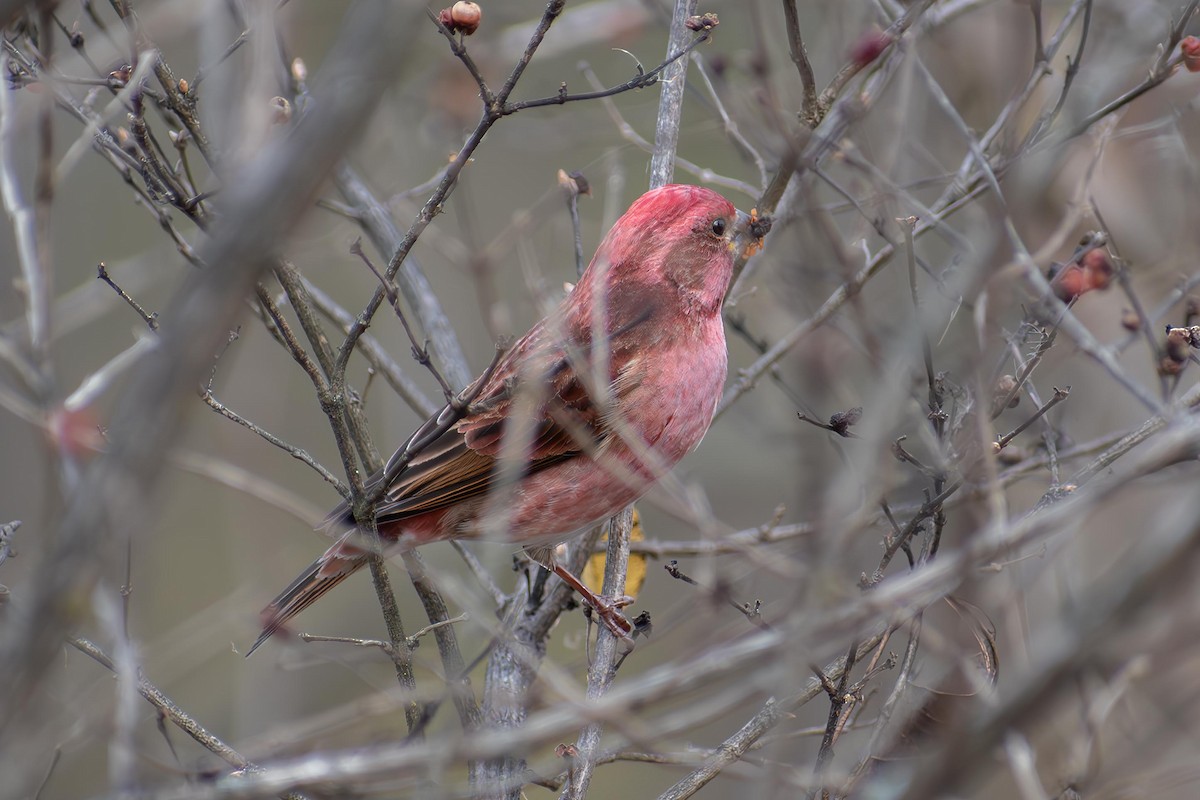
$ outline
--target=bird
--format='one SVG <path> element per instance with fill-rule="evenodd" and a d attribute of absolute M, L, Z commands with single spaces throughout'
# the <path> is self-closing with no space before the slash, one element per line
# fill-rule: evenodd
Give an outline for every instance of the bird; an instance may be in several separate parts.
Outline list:
<path fill-rule="evenodd" d="M 769 222 L 736 210 L 733 204 L 713 189 L 670 183 L 639 196 L 606 234 L 586 270 L 561 303 L 508 349 L 483 374 L 415 432 L 365 484 L 366 494 L 380 497 L 374 511 L 380 541 L 388 554 L 436 541 L 466 538 L 502 538 L 517 544 L 579 592 L 617 636 L 627 637 L 632 627 L 619 610 L 622 601 L 598 597 L 550 556 L 554 545 L 583 532 L 639 498 L 702 440 L 715 414 L 727 375 L 727 353 L 722 311 L 737 256 L 758 248 Z M 246 655 L 252 653 L 294 617 L 368 562 L 374 542 L 356 528 L 349 503 L 343 500 L 325 519 L 327 531 L 346 531 L 262 611 L 262 633 Z"/>

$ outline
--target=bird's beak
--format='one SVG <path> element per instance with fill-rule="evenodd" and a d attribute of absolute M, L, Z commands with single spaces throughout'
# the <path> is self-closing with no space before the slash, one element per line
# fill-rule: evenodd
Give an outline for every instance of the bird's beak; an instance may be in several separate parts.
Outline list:
<path fill-rule="evenodd" d="M 731 245 L 736 257 L 746 259 L 755 254 L 762 246 L 762 240 L 771 227 L 771 220 L 767 217 L 759 217 L 753 208 L 750 213 L 737 210 L 734 228 L 734 235 Z"/>

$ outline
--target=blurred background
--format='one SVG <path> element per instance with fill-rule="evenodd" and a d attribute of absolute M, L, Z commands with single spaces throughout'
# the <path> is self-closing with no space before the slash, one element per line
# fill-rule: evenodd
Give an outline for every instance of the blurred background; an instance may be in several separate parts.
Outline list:
<path fill-rule="evenodd" d="M 1190 326 L 1199 234 L 1197 77 L 1178 55 L 1196 4 L 1142 0 L 793 3 L 819 94 L 841 72 L 815 134 L 803 124 L 804 89 L 790 51 L 785 0 L 712 0 L 721 23 L 689 62 L 675 181 L 708 185 L 749 211 L 785 167 L 796 172 L 768 205 L 775 227 L 727 299 L 731 392 L 703 445 L 677 469 L 713 516 L 701 527 L 649 498 L 638 506 L 652 554 L 633 613 L 650 610 L 655 628 L 619 670 L 616 687 L 671 673 L 694 676 L 627 710 L 616 749 L 660 754 L 665 765 L 620 761 L 598 767 L 591 797 L 658 797 L 773 698 L 790 698 L 847 649 L 870 643 L 841 693 L 852 697 L 831 745 L 828 696 L 790 707 L 753 750 L 700 791 L 699 797 L 789 797 L 820 789 L 836 796 L 1109 797 L 1195 797 L 1198 685 L 1195 678 L 1197 479 L 1191 345 L 1167 340 L 1164 325 Z M 132 134 L 110 77 L 154 49 L 189 86 L 214 162 L 183 145 L 191 178 L 215 214 L 254 155 L 275 144 L 306 109 L 293 93 L 294 58 L 316 77 L 352 3 L 140 1 L 127 28 L 110 4 L 66 2 L 11 22 L 1 132 L 4 182 L 35 203 L 46 105 L 51 106 L 53 180 L 42 261 L 52 300 L 43 386 L 27 380 L 29 283 L 12 225 L 0 226 L 4 289 L 0 294 L 0 523 L 20 520 L 0 569 L 4 619 L 18 615 L 52 545 L 80 470 L 86 472 L 142 350 L 112 360 L 155 333 L 97 272 L 98 265 L 149 314 L 165 309 L 192 270 L 178 243 L 198 248 L 207 234 L 101 155 L 57 91 L 94 110 L 117 141 Z M 74 633 L 121 652 L 182 709 L 253 762 L 394 743 L 406 733 L 393 664 L 379 649 L 276 638 L 247 661 L 262 607 L 329 543 L 316 527 L 340 497 L 312 468 L 209 408 L 197 393 L 139 527 L 101 561 L 94 590 L 81 596 Z M 647 189 L 659 86 L 519 112 L 491 128 L 410 255 L 446 312 L 473 375 L 488 365 L 498 338 L 522 334 L 576 279 L 573 226 L 557 172 L 580 172 L 591 188 L 578 202 L 585 260 L 624 207 Z M 0 796 L 62 798 L 133 792 L 187 797 L 229 767 L 140 702 L 123 718 L 119 680 L 76 649 L 66 646 L 37 682 L 38 700 L 8 722 L 23 743 L 4 760 Z M 404 232 L 481 116 L 477 84 L 419 4 L 397 1 L 399 64 L 368 123 L 345 130 L 346 161 Z M 569 1 L 514 91 L 516 101 L 617 85 L 664 60 L 672 4 L 650 0 Z M 342 476 L 336 443 L 309 379 L 272 336 L 253 298 L 212 365 L 212 398 Z M 276 252 L 350 315 L 361 310 L 379 283 L 351 248 L 358 239 L 375 265 L 387 264 L 330 183 Z M 546 3 L 513 0 L 483 4 L 480 30 L 462 41 L 490 87 L 504 84 Z M 492 600 L 452 549 L 439 543 L 421 551 L 448 603 L 468 663 L 490 646 Z M 527 700 L 533 713 L 585 695 L 588 623 L 577 609 L 564 615 L 547 641 L 546 677 Z M 379 640 L 386 630 L 366 575 L 350 580 L 297 620 L 298 632 Z M 347 371 L 384 456 L 426 418 L 358 354 Z M 465 762 L 451 759 L 371 783 L 306 785 L 309 796 L 467 796 Z M 385 304 L 368 331 L 432 406 L 442 394 Z M 903 551 L 875 578 L 885 546 L 912 521 L 912 555 L 947 565 L 934 581 L 907 584 Z M 760 629 L 729 603 L 752 606 L 789 641 L 746 667 L 734 657 Z M 513 545 L 469 545 L 502 591 L 516 586 Z M 419 689 L 440 697 L 443 668 L 431 638 L 413 652 Z M 409 633 L 427 620 L 398 560 L 391 575 Z M 552 750 L 573 732 L 520 753 L 547 779 L 566 768 Z M 452 741 L 462 729 L 447 703 L 427 729 L 434 741 Z M 1070 392 L 997 452 L 994 444 L 1067 387 Z M 180 126 L 147 113 L 154 135 L 169 148 Z M 54 86 L 23 71 L 23 59 L 47 59 Z M 861 408 L 841 434 L 814 423 Z M 1153 435 L 1136 447 L 1120 443 L 1150 421 Z M 672 578 L 662 567 L 671 558 L 700 586 Z M 130 732 L 134 753 L 115 753 L 116 732 Z M 930 372 L 945 422 L 930 418 Z M 993 402 L 1010 395 L 1020 403 L 992 417 Z M 484 684 L 485 658 L 469 675 L 476 692 Z M 1028 516 L 1050 494 L 1065 505 Z M 777 359 L 759 360 L 778 341 L 790 342 Z M 290 316 L 275 280 L 263 282 Z M 526 797 L 552 796 L 531 781 Z M 908 216 L 919 236 L 905 245 Z"/>

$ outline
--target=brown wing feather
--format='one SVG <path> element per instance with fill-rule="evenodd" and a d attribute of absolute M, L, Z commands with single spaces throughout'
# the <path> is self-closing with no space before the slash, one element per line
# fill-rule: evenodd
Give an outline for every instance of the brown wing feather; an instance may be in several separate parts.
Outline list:
<path fill-rule="evenodd" d="M 394 523 L 488 494 L 494 488 L 504 425 L 523 391 L 538 391 L 537 380 L 544 398 L 533 398 L 540 417 L 531 442 L 531 457 L 526 472 L 532 473 L 601 445 L 607 433 L 602 410 L 596 407 L 578 373 L 589 371 L 590 349 L 586 343 L 568 349 L 552 341 L 544 323 L 534 328 L 508 352 L 463 418 L 413 460 L 394 480 L 376 509 L 379 525 Z M 637 384 L 638 360 L 619 343 L 624 334 L 650 316 L 648 312 L 636 315 L 612 337 L 609 369 L 612 400 L 617 401 Z M 329 516 L 344 522 L 349 521 L 349 508 L 344 503 Z M 392 470 L 384 469 L 368 481 L 369 487 Z M 530 364 L 542 374 L 530 375 Z M 520 365 L 525 365 L 526 374 L 519 373 Z"/>

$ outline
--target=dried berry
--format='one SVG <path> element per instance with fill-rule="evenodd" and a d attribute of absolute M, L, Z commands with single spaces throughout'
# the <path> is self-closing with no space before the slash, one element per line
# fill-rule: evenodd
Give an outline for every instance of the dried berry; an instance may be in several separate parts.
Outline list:
<path fill-rule="evenodd" d="M 467 36 L 472 35 L 479 27 L 482 15 L 481 8 L 477 3 L 466 0 L 460 0 L 448 9 L 443 9 L 439 14 L 439 21 L 452 32 L 459 32 Z"/>
<path fill-rule="evenodd" d="M 1160 361 L 1159 368 L 1159 374 L 1166 376 L 1174 376 L 1181 373 L 1187 361 L 1177 361 L 1168 356 L 1164 356 Z"/>
<path fill-rule="evenodd" d="M 1163 351 L 1163 356 L 1160 366 L 1160 373 L 1174 375 L 1181 371 L 1184 364 L 1189 360 L 1191 348 L 1193 347 L 1193 329 L 1199 334 L 1195 338 L 1200 339 L 1200 328 L 1189 328 L 1168 326 L 1166 330 L 1166 340 Z M 1179 366 L 1175 371 L 1170 371 L 1169 361 Z"/>
<path fill-rule="evenodd" d="M 1200 38 L 1193 36 L 1187 36 L 1180 43 L 1180 51 L 1185 68 L 1191 72 L 1200 72 Z"/>
<path fill-rule="evenodd" d="M 1085 274 L 1077 264 L 1072 263 L 1067 265 L 1053 264 L 1046 275 L 1056 296 L 1065 303 L 1073 300 L 1082 294 L 1087 290 Z"/>
<path fill-rule="evenodd" d="M 1122 326 L 1128 331 L 1135 332 L 1141 329 L 1141 321 L 1139 316 L 1136 311 L 1127 308 L 1123 310 L 1120 322 Z"/>
<path fill-rule="evenodd" d="M 773 226 L 773 219 L 769 216 L 764 215 L 760 216 L 757 208 L 752 208 L 749 214 L 751 221 L 749 227 L 749 231 L 753 238 L 760 240 L 766 236 Z"/>
<path fill-rule="evenodd" d="M 1168 352 L 1173 348 L 1179 353 L 1178 360 L 1187 358 L 1186 348 L 1200 348 L 1200 326 L 1168 326 L 1166 330 Z"/>
<path fill-rule="evenodd" d="M 850 60 L 859 67 L 866 67 L 882 54 L 893 41 L 892 37 L 881 31 L 875 30 L 864 34 L 851 46 L 849 53 Z"/>
<path fill-rule="evenodd" d="M 718 15 L 710 12 L 695 16 L 691 16 L 685 21 L 685 25 L 689 30 L 696 31 L 708 31 L 716 27 L 719 23 Z"/>
<path fill-rule="evenodd" d="M 1064 302 L 1068 302 L 1094 289 L 1107 289 L 1111 284 L 1116 271 L 1108 252 L 1101 246 L 1085 252 L 1077 261 L 1064 266 L 1054 265 L 1048 273 L 1055 295 Z"/>
<path fill-rule="evenodd" d="M 1106 289 L 1110 285 L 1115 272 L 1114 266 L 1105 248 L 1096 248 L 1085 253 L 1080 260 L 1080 264 L 1088 276 L 1090 289 Z"/>

